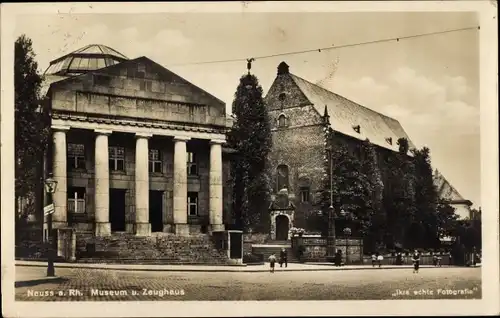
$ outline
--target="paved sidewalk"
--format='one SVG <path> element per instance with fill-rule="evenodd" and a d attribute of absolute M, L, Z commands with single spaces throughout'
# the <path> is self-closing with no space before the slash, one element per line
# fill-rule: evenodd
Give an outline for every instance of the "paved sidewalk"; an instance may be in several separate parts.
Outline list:
<path fill-rule="evenodd" d="M 184 272 L 264 272 L 269 271 L 269 264 L 257 265 L 224 266 L 224 265 L 215 266 L 209 265 L 161 265 L 117 264 L 96 263 L 92 264 L 84 263 L 55 263 L 55 268 L 79 268 L 136 271 L 161 271 Z M 393 265 L 384 265 L 380 268 L 369 265 L 353 265 L 337 267 L 330 263 L 290 263 L 287 268 L 277 266 L 275 271 L 325 271 L 348 270 L 369 270 L 392 269 L 411 269 L 412 265 L 403 265 L 399 266 Z M 37 261 L 18 261 L 14 264 L 17 266 L 29 266 L 46 267 L 48 263 Z M 439 267 L 425 265 L 420 268 L 439 268 Z M 450 266 L 444 266 L 440 268 L 448 267 Z"/>

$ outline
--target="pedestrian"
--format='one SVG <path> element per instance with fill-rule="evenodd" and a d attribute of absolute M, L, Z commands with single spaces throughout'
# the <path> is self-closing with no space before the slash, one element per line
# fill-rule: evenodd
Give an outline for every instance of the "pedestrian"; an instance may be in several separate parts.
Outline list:
<path fill-rule="evenodd" d="M 377 256 L 374 254 L 373 253 L 371 257 L 372 261 L 372 267 L 376 267 L 375 266 L 377 260 Z"/>
<path fill-rule="evenodd" d="M 418 273 L 420 260 L 420 254 L 418 250 L 415 250 L 412 256 L 412 259 L 414 267 L 413 273 Z"/>
<path fill-rule="evenodd" d="M 276 261 L 276 257 L 274 253 L 272 254 L 271 254 L 269 258 L 270 266 L 270 272 L 273 273 L 274 273 L 275 265 Z"/>
<path fill-rule="evenodd" d="M 284 263 L 285 267 L 286 269 L 287 267 L 287 252 L 285 248 L 282 248 L 281 252 L 280 250 L 280 266 L 281 268 Z"/>
<path fill-rule="evenodd" d="M 384 259 L 382 255 L 380 253 L 377 257 L 377 260 L 379 267 L 380 268 L 382 264 L 383 259 Z"/>

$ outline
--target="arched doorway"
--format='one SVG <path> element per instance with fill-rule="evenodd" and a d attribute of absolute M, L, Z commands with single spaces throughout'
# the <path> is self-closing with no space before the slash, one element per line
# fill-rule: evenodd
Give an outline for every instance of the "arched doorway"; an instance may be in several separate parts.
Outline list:
<path fill-rule="evenodd" d="M 276 240 L 280 240 L 284 241 L 288 240 L 289 224 L 289 220 L 287 216 L 283 215 L 280 215 L 276 217 Z"/>

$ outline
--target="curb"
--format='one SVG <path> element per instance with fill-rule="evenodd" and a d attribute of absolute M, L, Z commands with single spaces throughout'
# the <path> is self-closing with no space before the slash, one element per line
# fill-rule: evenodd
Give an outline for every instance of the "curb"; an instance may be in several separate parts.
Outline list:
<path fill-rule="evenodd" d="M 232 269 L 229 268 L 225 269 L 215 269 L 175 268 L 137 268 L 113 266 L 79 266 L 75 264 L 55 264 L 55 268 L 80 268 L 104 270 L 136 271 L 145 271 L 168 272 L 232 272 L 236 273 L 241 272 L 269 272 L 269 268 L 261 269 L 252 269 L 241 266 L 237 267 L 245 269 L 235 269 L 235 266 L 231 266 Z M 393 266 L 388 266 L 380 268 L 366 267 L 333 267 L 322 268 L 309 268 L 291 269 L 281 270 L 277 267 L 274 272 L 295 272 L 318 271 L 331 271 L 364 270 L 398 269 L 410 269 L 413 267 Z M 23 267 L 46 267 L 46 264 L 17 264 L 14 266 Z M 420 267 L 421 269 L 440 268 L 449 268 L 455 266 L 436 267 L 430 266 L 428 267 Z M 328 266 L 327 264 L 322 266 Z"/>

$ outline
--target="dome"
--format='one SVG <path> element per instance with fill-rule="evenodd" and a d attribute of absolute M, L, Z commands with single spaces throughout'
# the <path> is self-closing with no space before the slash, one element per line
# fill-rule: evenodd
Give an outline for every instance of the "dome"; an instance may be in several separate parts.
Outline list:
<path fill-rule="evenodd" d="M 43 75 L 76 76 L 91 71 L 110 66 L 128 60 L 126 56 L 111 48 L 104 45 L 92 44 L 93 45 L 88 45 L 73 52 L 51 61 L 49 66 Z"/>

